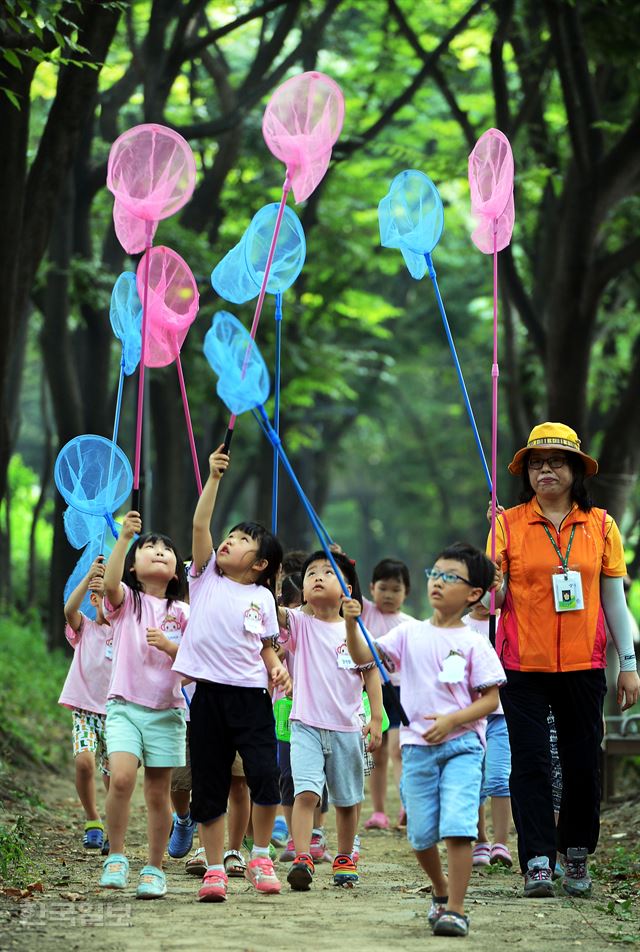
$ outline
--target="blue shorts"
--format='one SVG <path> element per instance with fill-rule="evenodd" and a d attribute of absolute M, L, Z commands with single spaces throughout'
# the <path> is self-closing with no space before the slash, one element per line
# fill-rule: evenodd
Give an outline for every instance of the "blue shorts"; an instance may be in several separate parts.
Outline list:
<path fill-rule="evenodd" d="M 489 797 L 510 797 L 509 781 L 511 769 L 511 758 L 508 733 L 505 716 L 501 714 L 491 714 L 487 719 L 487 729 L 486 734 L 487 748 L 484 761 L 481 800 L 481 804 Z"/>
<path fill-rule="evenodd" d="M 468 731 L 461 736 L 437 745 L 402 745 L 402 759 L 401 796 L 407 812 L 407 837 L 414 850 L 421 851 L 428 849 L 442 839 L 457 837 L 476 839 L 484 750 L 476 732 Z"/>
<path fill-rule="evenodd" d="M 327 730 L 311 727 L 299 721 L 291 721 L 291 737 L 290 756 L 295 795 L 308 791 L 314 792 L 321 800 L 325 783 L 329 793 L 329 802 L 338 807 L 350 807 L 364 800 L 364 763 L 362 734 L 358 731 L 346 732 Z"/>
<path fill-rule="evenodd" d="M 107 701 L 106 734 L 107 751 L 110 756 L 117 752 L 133 753 L 146 767 L 184 767 L 186 760 L 186 723 L 185 710 L 178 708 L 154 709 L 124 700 L 112 699 Z"/>

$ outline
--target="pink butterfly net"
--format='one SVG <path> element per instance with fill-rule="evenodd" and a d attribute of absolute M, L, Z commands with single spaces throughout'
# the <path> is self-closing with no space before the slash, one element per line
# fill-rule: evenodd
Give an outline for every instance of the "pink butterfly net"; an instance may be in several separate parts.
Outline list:
<path fill-rule="evenodd" d="M 152 241 L 157 229 L 157 222 L 149 223 L 131 213 L 115 198 L 113 209 L 113 218 L 116 235 L 121 245 L 128 254 L 132 255 L 144 251 L 148 242 Z M 150 234 L 147 234 L 150 223 L 151 225 Z"/>
<path fill-rule="evenodd" d="M 515 219 L 515 209 L 513 196 L 514 168 L 513 156 L 510 144 L 506 136 L 498 130 L 491 128 L 480 137 L 469 157 L 468 174 L 471 196 L 471 209 L 477 220 L 478 224 L 472 235 L 472 240 L 483 253 L 492 254 L 494 250 L 494 222 L 497 222 L 497 245 L 495 250 L 500 251 L 510 243 Z"/>
<path fill-rule="evenodd" d="M 147 307 L 147 325 L 144 349 L 144 362 L 147 367 L 157 367 L 166 366 L 174 361 L 179 354 L 186 335 L 197 314 L 199 305 L 199 295 L 195 278 L 185 261 L 174 251 L 164 246 L 157 246 L 146 253 L 139 263 L 136 276 L 139 296 L 143 293 L 147 254 L 149 257 L 149 281 Z"/>
<path fill-rule="evenodd" d="M 285 163 L 296 203 L 303 201 L 314 191 L 326 172 L 331 156 L 332 148 L 340 134 L 344 119 L 344 97 L 338 84 L 323 73 L 313 71 L 300 74 L 283 83 L 274 93 L 265 110 L 262 127 L 264 139 L 271 152 L 279 159 Z"/>
<path fill-rule="evenodd" d="M 156 124 L 141 124 L 126 131 L 113 143 L 109 155 L 107 175 L 107 186 L 123 209 L 140 220 L 155 222 L 170 216 L 184 206 L 193 193 L 196 177 L 196 166 L 191 147 L 180 134 L 166 127 Z"/>

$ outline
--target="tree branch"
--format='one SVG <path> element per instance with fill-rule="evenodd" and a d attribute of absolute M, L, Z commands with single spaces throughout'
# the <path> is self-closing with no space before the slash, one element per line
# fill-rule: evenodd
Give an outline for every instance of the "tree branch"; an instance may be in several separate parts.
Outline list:
<path fill-rule="evenodd" d="M 640 237 L 636 237 L 617 251 L 596 260 L 590 272 L 589 284 L 591 293 L 598 297 L 604 290 L 608 284 L 622 272 L 629 268 L 640 260 Z"/>
<path fill-rule="evenodd" d="M 514 0 L 500 0 L 497 4 L 498 18 L 498 25 L 492 38 L 490 49 L 490 57 L 495 106 L 496 124 L 506 135 L 510 135 L 511 123 L 509 104 L 509 96 L 503 59 L 503 49 L 513 14 Z"/>
<path fill-rule="evenodd" d="M 604 217 L 607 212 L 615 203 L 633 192 L 637 186 L 640 160 L 640 110 L 633 118 L 626 131 L 611 150 L 603 157 L 594 170 L 592 177 L 600 216 Z"/>
<path fill-rule="evenodd" d="M 257 18 L 262 17 L 281 6 L 288 4 L 288 0 L 270 0 L 256 7 L 222 27 L 213 29 L 203 36 L 194 40 L 185 47 L 185 58 L 193 59 L 204 49 L 241 26 Z"/>
<path fill-rule="evenodd" d="M 447 33 L 436 48 L 424 59 L 422 67 L 402 93 L 394 99 L 373 124 L 356 138 L 344 141 L 335 150 L 337 161 L 343 161 L 368 142 L 375 138 L 378 134 L 393 118 L 398 111 L 411 100 L 442 55 L 448 48 L 453 39 L 460 33 L 485 4 L 485 0 L 476 0 L 473 4 L 454 26 Z"/>
<path fill-rule="evenodd" d="M 519 313 L 523 323 L 529 333 L 540 358 L 544 360 L 546 349 L 546 339 L 543 327 L 537 316 L 517 270 L 513 257 L 511 244 L 501 252 L 501 262 L 511 301 Z"/>

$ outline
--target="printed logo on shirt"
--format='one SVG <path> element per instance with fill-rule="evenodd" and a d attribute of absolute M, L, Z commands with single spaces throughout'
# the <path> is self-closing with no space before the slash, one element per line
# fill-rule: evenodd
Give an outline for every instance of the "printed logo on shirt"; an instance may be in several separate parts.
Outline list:
<path fill-rule="evenodd" d="M 244 629 L 249 633 L 261 635 L 265 634 L 264 615 L 259 605 L 255 603 L 251 603 L 249 608 L 244 613 Z"/>
<path fill-rule="evenodd" d="M 108 661 L 113 659 L 113 638 L 108 638 L 105 643 L 105 657 Z"/>
<path fill-rule="evenodd" d="M 357 668 L 349 653 L 346 642 L 336 648 L 337 660 L 337 665 L 339 669 L 351 670 Z"/>
<path fill-rule="evenodd" d="M 180 643 L 182 634 L 181 628 L 178 619 L 175 615 L 168 614 L 161 625 L 161 629 L 169 640 L 175 643 Z"/>
<path fill-rule="evenodd" d="M 455 650 L 451 650 L 443 662 L 441 671 L 438 674 L 438 680 L 443 683 L 459 683 L 463 681 L 465 672 L 466 660 L 461 651 Z"/>

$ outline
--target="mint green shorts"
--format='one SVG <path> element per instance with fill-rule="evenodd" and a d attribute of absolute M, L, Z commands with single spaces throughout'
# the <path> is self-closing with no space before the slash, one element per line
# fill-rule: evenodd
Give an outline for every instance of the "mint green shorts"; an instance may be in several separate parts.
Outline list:
<path fill-rule="evenodd" d="M 132 754 L 147 767 L 181 767 L 185 765 L 185 752 L 186 722 L 184 710 L 177 708 L 158 710 L 119 699 L 110 699 L 106 706 L 106 735 L 107 751 L 109 756 L 118 752 L 124 752 Z"/>

